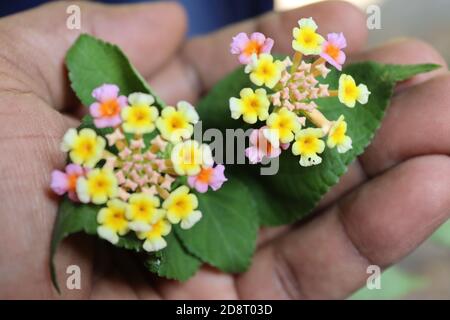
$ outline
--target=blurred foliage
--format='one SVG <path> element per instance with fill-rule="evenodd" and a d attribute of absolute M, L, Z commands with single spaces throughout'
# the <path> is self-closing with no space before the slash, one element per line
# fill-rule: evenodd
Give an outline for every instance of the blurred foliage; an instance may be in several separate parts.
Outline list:
<path fill-rule="evenodd" d="M 433 243 L 447 247 L 450 247 L 450 220 L 449 220 L 445 223 L 437 230 L 435 232 L 431 237 L 431 241 L 433 241 Z"/>

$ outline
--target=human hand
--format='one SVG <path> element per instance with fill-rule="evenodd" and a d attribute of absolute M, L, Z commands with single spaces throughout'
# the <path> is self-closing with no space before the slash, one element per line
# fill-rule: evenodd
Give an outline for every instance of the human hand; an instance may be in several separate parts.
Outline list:
<path fill-rule="evenodd" d="M 151 278 L 121 253 L 106 251 L 86 237 L 73 237 L 60 246 L 57 256 L 58 276 L 62 281 L 67 265 L 76 264 L 82 269 L 82 290 L 68 290 L 62 284 L 62 297 L 75 298 L 276 298 L 344 298 L 366 282 L 366 267 L 372 263 L 385 268 L 410 252 L 450 215 L 449 179 L 450 113 L 450 80 L 443 59 L 430 46 L 415 40 L 405 40 L 391 43 L 367 52 L 361 52 L 367 34 L 364 15 L 348 4 L 327 2 L 280 14 L 275 13 L 230 27 L 204 37 L 184 42 L 185 18 L 183 12 L 173 3 L 112 7 L 81 2 L 82 31 L 118 44 L 163 99 L 170 103 L 183 99 L 194 102 L 219 79 L 236 66 L 235 58 L 228 54 L 229 40 L 239 31 L 260 31 L 278 40 L 274 52 L 290 53 L 291 30 L 299 18 L 312 16 L 321 27 L 320 32 L 343 31 L 349 43 L 347 50 L 350 60 L 375 60 L 387 63 L 438 63 L 444 67 L 434 72 L 418 76 L 400 85 L 381 128 L 372 144 L 324 199 L 310 220 L 288 227 L 262 230 L 259 245 L 249 272 L 239 275 L 225 274 L 208 267 L 202 268 L 195 277 L 185 283 Z M 0 147 L 3 153 L 0 162 L 1 234 L 0 267 L 2 296 L 12 298 L 59 298 L 51 283 L 48 268 L 50 238 L 58 203 L 48 190 L 50 173 L 53 168 L 63 167 L 65 160 L 59 149 L 60 140 L 66 130 L 77 125 L 79 109 L 70 90 L 63 66 L 64 55 L 80 31 L 68 30 L 65 24 L 67 3 L 56 3 L 0 20 Z"/>

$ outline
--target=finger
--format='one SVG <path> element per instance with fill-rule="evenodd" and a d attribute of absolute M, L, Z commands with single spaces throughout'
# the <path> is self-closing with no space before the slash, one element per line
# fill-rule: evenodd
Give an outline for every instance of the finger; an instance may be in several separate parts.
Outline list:
<path fill-rule="evenodd" d="M 329 1 L 325 3 L 320 3 L 284 12 L 275 12 L 237 24 L 208 35 L 191 40 L 184 48 L 177 73 L 173 70 L 168 71 L 177 82 L 182 81 L 190 86 L 180 88 L 175 94 L 177 99 L 183 99 L 187 97 L 192 100 L 196 99 L 202 90 L 207 90 L 226 74 L 236 68 L 238 64 L 236 57 L 230 54 L 229 45 L 232 37 L 241 31 L 249 33 L 259 31 L 264 33 L 275 40 L 274 53 L 291 54 L 292 30 L 297 24 L 297 20 L 303 17 L 313 17 L 319 26 L 319 32 L 325 35 L 329 32 L 344 32 L 347 38 L 348 45 L 347 52 L 354 52 L 361 49 L 366 41 L 367 33 L 364 14 L 355 7 L 345 2 L 335 1 Z M 168 78 L 164 71 L 150 80 L 155 86 L 158 91 L 165 92 L 170 90 L 171 82 L 157 82 L 156 77 Z M 192 69 L 196 71 L 196 78 L 192 78 Z"/>
<path fill-rule="evenodd" d="M 433 154 L 450 155 L 450 73 L 432 79 L 423 84 L 412 87 L 395 96 L 379 131 L 371 144 L 360 158 L 360 162 L 369 176 L 375 175 L 405 160 L 422 155 Z"/>
<path fill-rule="evenodd" d="M 415 39 L 398 39 L 367 51 L 355 54 L 350 57 L 349 62 L 366 61 L 371 60 L 383 63 L 394 64 L 410 64 L 433 63 L 441 65 L 441 68 L 430 72 L 417 75 L 410 79 L 399 84 L 398 89 L 403 89 L 426 81 L 436 76 L 447 72 L 447 63 L 440 53 L 437 52 L 432 46 L 421 40 Z"/>
<path fill-rule="evenodd" d="M 158 72 L 148 79 L 149 84 L 158 95 L 160 97 L 169 105 L 175 105 L 179 101 L 184 100 L 194 104 L 197 100 L 202 90 L 201 84 L 198 79 L 197 72 L 192 65 L 180 58 L 175 58 L 174 60 L 170 61 Z"/>
<path fill-rule="evenodd" d="M 322 208 L 365 181 L 367 176 L 374 175 L 413 156 L 434 153 L 446 153 L 444 148 L 450 149 L 449 137 L 448 133 L 449 127 L 445 122 L 450 120 L 449 106 L 450 96 L 448 89 L 450 85 L 448 75 L 423 85 L 418 84 L 447 73 L 447 65 L 442 56 L 431 46 L 420 40 L 408 39 L 393 42 L 351 57 L 351 62 L 372 60 L 384 63 L 405 64 L 436 63 L 443 67 L 434 71 L 416 76 L 400 85 L 402 93 L 394 96 L 381 127 L 371 144 L 363 155 L 349 167 L 348 171 L 321 201 L 318 207 Z M 432 146 L 437 144 L 436 135 L 441 139 L 440 148 L 431 148 L 426 145 L 429 136 L 433 137 Z M 433 115 L 430 121 L 424 121 L 423 113 L 425 109 Z"/>
<path fill-rule="evenodd" d="M 363 183 L 367 180 L 367 175 L 363 167 L 357 158 L 354 162 L 349 165 L 346 173 L 340 178 L 338 183 L 330 188 L 330 190 L 325 194 L 316 207 L 315 211 L 319 211 L 324 208 Z"/>
<path fill-rule="evenodd" d="M 271 241 L 280 235 L 287 232 L 291 227 L 290 225 L 282 225 L 284 226 L 270 227 L 264 227 L 260 229 L 258 234 L 257 241 L 257 247 L 261 247 L 267 243 Z"/>
<path fill-rule="evenodd" d="M 67 28 L 66 21 L 68 17 L 66 10 L 69 4 L 65 2 L 58 2 L 42 6 L 37 9 L 2 19 L 0 23 L 0 29 L 8 30 L 8 33 L 2 32 L 2 47 L 10 51 L 3 50 L 2 57 L 9 57 L 8 61 L 12 63 L 24 74 L 23 81 L 50 104 L 59 108 L 67 103 L 68 95 L 68 88 L 63 66 L 66 53 L 80 33 L 87 33 L 119 45 L 130 58 L 131 62 L 145 75 L 153 72 L 165 62 L 177 49 L 182 41 L 185 29 L 185 16 L 179 5 L 170 2 L 116 6 L 101 5 L 82 1 L 75 4 L 81 8 L 81 30 L 71 30 Z"/>
<path fill-rule="evenodd" d="M 425 156 L 412 159 L 392 169 L 361 187 L 309 223 L 261 249 L 257 252 L 250 270 L 238 279 L 237 288 L 241 297 L 248 299 L 261 298 L 345 298 L 364 284 L 368 276 L 366 272 L 369 265 L 377 265 L 383 268 L 394 263 L 407 254 L 418 245 L 443 222 L 447 219 L 450 213 L 450 198 L 448 194 L 448 186 L 450 182 L 450 159 L 446 156 Z"/>
<path fill-rule="evenodd" d="M 212 299 L 233 300 L 238 298 L 236 292 L 233 276 L 219 271 L 218 270 L 208 266 L 203 266 L 195 275 L 195 276 L 184 282 L 164 279 L 159 279 L 157 285 L 156 285 L 160 295 L 165 299 L 176 300 L 190 300 L 194 299 L 205 300 Z"/>
<path fill-rule="evenodd" d="M 42 101 L 31 94 L 24 95 L 13 92 L 1 92 L 0 97 L 0 137 L 0 148 L 3 152 L 0 165 L 1 178 L 0 193 L 2 200 L 0 223 L 3 231 L 0 235 L 0 243 L 8 244 L 0 252 L 0 274 L 6 276 L 0 277 L 1 297 L 14 294 L 16 298 L 40 298 L 45 299 L 59 297 L 86 298 L 90 291 L 91 269 L 92 264 L 90 239 L 73 238 L 62 243 L 55 257 L 55 264 L 58 268 L 57 273 L 62 295 L 58 294 L 51 284 L 49 268 L 51 237 L 57 211 L 57 203 L 49 190 L 51 169 L 62 167 L 65 161 L 64 156 L 59 150 L 60 138 L 69 127 L 69 121 L 59 113 L 47 107 Z M 67 269 L 71 265 L 78 265 L 82 273 L 81 290 L 72 290 L 66 285 Z"/>
<path fill-rule="evenodd" d="M 349 192 L 367 180 L 367 176 L 359 162 L 355 160 L 348 168 L 347 173 L 342 176 L 338 184 L 332 187 L 330 191 L 322 198 L 317 206 L 308 218 L 313 219 L 316 213 L 321 211 L 321 210 L 337 200 L 341 196 Z M 257 240 L 257 247 L 259 248 L 272 241 L 281 235 L 286 233 L 300 223 L 305 223 L 306 219 L 302 219 L 299 223 L 292 225 L 287 225 L 275 227 L 264 228 L 260 230 Z"/>
<path fill-rule="evenodd" d="M 92 287 L 92 291 L 89 298 L 94 300 L 101 299 L 137 299 L 150 300 L 161 299 L 157 292 L 150 285 L 146 274 L 141 267 L 141 262 L 137 261 L 136 257 L 131 255 L 130 252 L 120 251 L 115 250 L 105 243 L 100 243 L 99 253 L 103 255 L 101 260 L 96 257 L 95 264 L 95 278 Z"/>

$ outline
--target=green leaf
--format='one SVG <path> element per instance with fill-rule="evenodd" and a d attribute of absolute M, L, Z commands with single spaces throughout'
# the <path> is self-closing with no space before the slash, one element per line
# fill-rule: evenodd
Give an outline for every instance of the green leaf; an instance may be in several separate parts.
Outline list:
<path fill-rule="evenodd" d="M 57 248 L 61 241 L 71 234 L 77 233 L 82 231 L 91 235 L 96 234 L 97 224 L 96 218 L 100 207 L 92 204 L 81 204 L 73 202 L 66 197 L 64 197 L 60 204 L 52 236 L 50 256 L 50 261 L 52 281 L 59 292 L 59 290 L 55 270 L 54 261 L 54 257 Z"/>
<path fill-rule="evenodd" d="M 434 70 L 437 66 L 432 64 L 418 65 L 386 65 L 373 62 L 363 62 L 347 66 L 342 73 L 351 74 L 358 83 L 365 83 L 371 92 L 368 104 L 364 105 L 357 104 L 356 108 L 348 108 L 343 105 L 335 98 L 319 99 L 318 104 L 320 109 L 328 119 L 335 120 L 343 113 L 348 124 L 348 135 L 353 139 L 353 149 L 344 154 L 340 154 L 334 149 L 328 149 L 321 155 L 323 160 L 320 165 L 306 168 L 299 166 L 299 158 L 292 155 L 290 151 L 283 152 L 280 158 L 279 171 L 275 176 L 260 176 L 259 172 L 247 166 L 241 166 L 234 170 L 241 170 L 242 174 L 253 171 L 253 177 L 245 181 L 257 203 L 261 225 L 273 226 L 290 223 L 310 213 L 321 198 L 339 179 L 347 170 L 347 166 L 363 152 L 372 139 L 380 125 L 389 102 L 396 82 L 405 80 L 419 73 Z M 253 87 L 247 75 L 239 68 L 219 82 L 199 104 L 198 109 L 204 128 L 217 128 L 223 130 L 231 128 L 247 127 L 243 122 L 231 119 L 228 103 L 230 97 L 239 96 L 239 91 L 245 87 Z M 328 83 L 333 90 L 338 87 L 339 73 L 334 69 L 323 83 Z"/>
<path fill-rule="evenodd" d="M 120 88 L 120 94 L 127 96 L 134 92 L 139 92 L 151 94 L 155 99 L 155 105 L 161 109 L 166 105 L 158 96 L 154 94 L 148 84 L 131 64 L 120 48 L 116 46 L 86 34 L 81 34 L 77 40 L 67 53 L 66 62 L 69 72 L 69 76 L 72 88 L 83 105 L 87 107 L 95 101 L 92 95 L 92 91 L 99 86 L 106 83 L 115 84 Z M 79 129 L 84 128 L 92 128 L 100 135 L 104 136 L 112 132 L 113 128 L 104 128 L 100 129 L 96 128 L 90 115 L 86 115 L 83 119 L 82 123 Z M 144 135 L 144 143 L 148 146 L 150 141 L 156 136 L 157 130 Z M 132 139 L 133 135 L 125 134 L 128 140 Z"/>
<path fill-rule="evenodd" d="M 173 231 L 165 238 L 167 242 L 167 247 L 147 259 L 145 263 L 146 267 L 152 272 L 157 274 L 158 276 L 181 281 L 185 281 L 194 275 L 201 265 L 201 261 L 189 253 L 183 246 Z"/>
<path fill-rule="evenodd" d="M 114 246 L 121 248 L 138 252 L 142 251 L 142 249 L 143 241 L 137 238 L 137 237 L 134 232 L 130 231 L 129 233 L 123 236 L 119 237 L 119 242 Z"/>
<path fill-rule="evenodd" d="M 91 94 L 94 89 L 101 85 L 106 83 L 115 84 L 120 87 L 120 93 L 126 96 L 134 92 L 139 92 L 152 94 L 155 98 L 157 107 L 161 108 L 165 106 L 164 102 L 155 95 L 153 93 L 147 83 L 131 64 L 119 47 L 102 41 L 96 38 L 86 34 L 81 34 L 77 40 L 67 53 L 66 62 L 72 87 L 79 99 L 85 106 L 89 106 L 94 100 Z"/>
<path fill-rule="evenodd" d="M 437 69 L 442 66 L 435 64 L 418 64 L 416 65 L 389 65 L 389 74 L 390 78 L 393 82 L 397 82 L 406 80 L 418 74 L 423 73 L 429 72 Z"/>
<path fill-rule="evenodd" d="M 238 176 L 228 176 L 228 181 L 217 191 L 197 195 L 199 202 L 199 208 L 202 212 L 203 216 L 201 220 L 189 230 L 183 230 L 179 228 L 175 228 L 176 233 L 190 252 L 204 261 L 226 272 L 241 272 L 246 270 L 250 263 L 252 255 L 255 249 L 258 226 L 258 220 L 255 203 L 252 198 L 247 187 L 240 181 Z"/>
<path fill-rule="evenodd" d="M 291 221 L 298 218 L 297 208 L 299 204 L 295 201 L 287 199 L 280 201 L 270 196 L 270 191 L 255 177 L 242 171 L 238 173 L 235 173 L 239 175 L 239 179 L 247 186 L 251 196 L 255 201 L 258 218 L 260 224 L 267 225 L 275 225 L 279 224 L 279 221 Z"/>

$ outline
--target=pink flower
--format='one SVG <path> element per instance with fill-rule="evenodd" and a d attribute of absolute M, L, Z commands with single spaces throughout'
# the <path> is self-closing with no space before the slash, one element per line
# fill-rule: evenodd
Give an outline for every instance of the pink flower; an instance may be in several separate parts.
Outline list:
<path fill-rule="evenodd" d="M 228 179 L 224 175 L 225 166 L 219 164 L 214 167 L 203 167 L 198 175 L 194 176 L 188 176 L 188 183 L 191 188 L 195 188 L 199 193 L 204 193 L 208 190 L 208 186 L 215 191 L 221 188 L 222 184 Z"/>
<path fill-rule="evenodd" d="M 68 197 L 73 201 L 79 201 L 76 193 L 76 189 L 77 179 L 85 174 L 85 170 L 81 166 L 74 164 L 68 164 L 65 169 L 65 172 L 58 170 L 54 170 L 51 175 L 51 182 L 50 187 L 56 194 L 61 195 L 68 193 Z"/>
<path fill-rule="evenodd" d="M 234 37 L 231 44 L 231 54 L 239 54 L 239 62 L 242 64 L 250 64 L 252 55 L 255 54 L 258 56 L 262 53 L 270 53 L 274 43 L 273 39 L 269 38 L 266 38 L 264 34 L 257 32 L 251 34 L 250 39 L 246 33 L 241 32 Z"/>
<path fill-rule="evenodd" d="M 120 115 L 122 108 L 127 105 L 127 98 L 124 96 L 118 96 L 119 92 L 119 88 L 115 85 L 111 84 L 105 84 L 93 90 L 92 96 L 98 101 L 90 105 L 90 113 L 94 118 L 94 123 L 97 128 L 114 127 L 120 124 L 122 120 L 121 119 Z"/>
<path fill-rule="evenodd" d="M 255 164 L 262 161 L 263 157 L 272 158 L 278 157 L 281 153 L 280 144 L 278 136 L 274 130 L 270 130 L 265 126 L 258 129 L 254 129 L 250 135 L 250 142 L 252 146 L 246 149 L 245 153 L 251 164 Z M 284 144 L 282 147 L 286 147 Z"/>
<path fill-rule="evenodd" d="M 337 69 L 340 70 L 342 69 L 342 65 L 345 63 L 346 57 L 345 53 L 341 49 L 346 48 L 347 44 L 343 33 L 331 33 L 327 35 L 327 40 L 323 42 L 322 49 L 321 57 L 323 58 Z"/>

